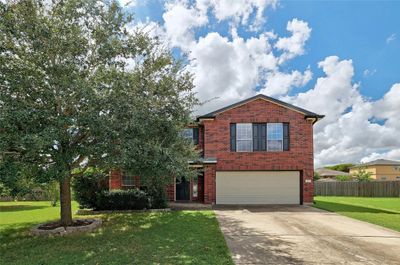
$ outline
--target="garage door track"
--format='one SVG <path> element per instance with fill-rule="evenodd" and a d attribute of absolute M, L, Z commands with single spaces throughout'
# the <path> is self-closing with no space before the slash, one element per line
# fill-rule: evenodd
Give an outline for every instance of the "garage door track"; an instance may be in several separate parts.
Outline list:
<path fill-rule="evenodd" d="M 307 206 L 265 206 L 259 207 L 216 208 L 215 212 L 233 257 L 236 264 L 361 264 L 369 265 L 400 264 L 400 233 L 374 225 Z"/>

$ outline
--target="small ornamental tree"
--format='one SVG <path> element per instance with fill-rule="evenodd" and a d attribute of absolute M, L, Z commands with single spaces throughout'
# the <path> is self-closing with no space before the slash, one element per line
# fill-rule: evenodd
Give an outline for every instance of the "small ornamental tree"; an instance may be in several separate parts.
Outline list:
<path fill-rule="evenodd" d="M 66 227 L 72 223 L 70 182 L 72 177 L 79 177 L 88 166 L 107 170 L 113 168 L 125 168 L 151 178 L 157 178 L 163 181 L 173 174 L 189 174 L 187 160 L 195 155 L 193 148 L 183 142 L 178 133 L 190 119 L 190 111 L 196 102 L 191 90 L 193 86 L 191 77 L 183 72 L 180 64 L 175 61 L 168 50 L 163 50 L 157 41 L 138 31 L 127 30 L 132 18 L 122 12 L 118 4 L 114 2 L 67 0 L 40 1 L 25 0 L 0 3 L 0 161 L 7 161 L 7 167 L 16 172 L 28 169 L 44 182 L 54 179 L 60 183 L 61 224 Z M 7 174 L 7 170 L 0 170 L 0 174 Z"/>
<path fill-rule="evenodd" d="M 365 170 L 361 170 L 359 171 L 353 175 L 357 180 L 358 181 L 363 182 L 361 181 L 367 182 L 371 180 L 372 179 L 371 174 L 372 176 L 372 173 Z"/>

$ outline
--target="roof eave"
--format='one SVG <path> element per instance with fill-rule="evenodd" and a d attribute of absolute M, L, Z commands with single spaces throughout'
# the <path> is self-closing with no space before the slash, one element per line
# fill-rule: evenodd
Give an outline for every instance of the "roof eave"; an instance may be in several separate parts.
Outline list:
<path fill-rule="evenodd" d="M 196 118 L 197 121 L 208 119 L 215 119 L 216 115 L 217 115 L 224 112 L 228 110 L 242 105 L 257 99 L 263 99 L 286 108 L 303 114 L 307 118 L 316 118 L 316 121 L 314 123 L 319 120 L 326 116 L 320 115 L 301 108 L 273 98 L 260 94 L 255 96 L 241 101 L 227 106 Z"/>

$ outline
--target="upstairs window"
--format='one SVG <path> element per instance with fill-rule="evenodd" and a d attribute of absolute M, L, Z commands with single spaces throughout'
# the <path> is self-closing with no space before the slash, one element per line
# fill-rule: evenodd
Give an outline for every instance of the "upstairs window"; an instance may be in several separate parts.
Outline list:
<path fill-rule="evenodd" d="M 253 140 L 253 135 L 252 124 L 250 123 L 240 123 L 236 124 L 236 151 L 239 152 L 252 152 L 253 150 L 253 143 L 252 138 Z"/>
<path fill-rule="evenodd" d="M 289 123 L 230 123 L 230 150 L 234 152 L 272 151 L 270 152 L 283 151 L 288 151 L 290 146 Z"/>
<path fill-rule="evenodd" d="M 267 150 L 270 151 L 283 151 L 283 124 L 281 123 L 268 123 L 267 126 Z"/>

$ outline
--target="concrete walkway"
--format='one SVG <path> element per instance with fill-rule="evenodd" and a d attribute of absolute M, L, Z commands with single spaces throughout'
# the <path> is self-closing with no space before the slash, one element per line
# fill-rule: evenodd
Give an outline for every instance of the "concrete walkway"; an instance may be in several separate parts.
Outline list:
<path fill-rule="evenodd" d="M 265 207 L 223 208 L 215 209 L 218 220 L 236 264 L 326 264 L 383 265 L 400 264 L 400 233 L 371 224 L 306 206 L 267 206 Z"/>

